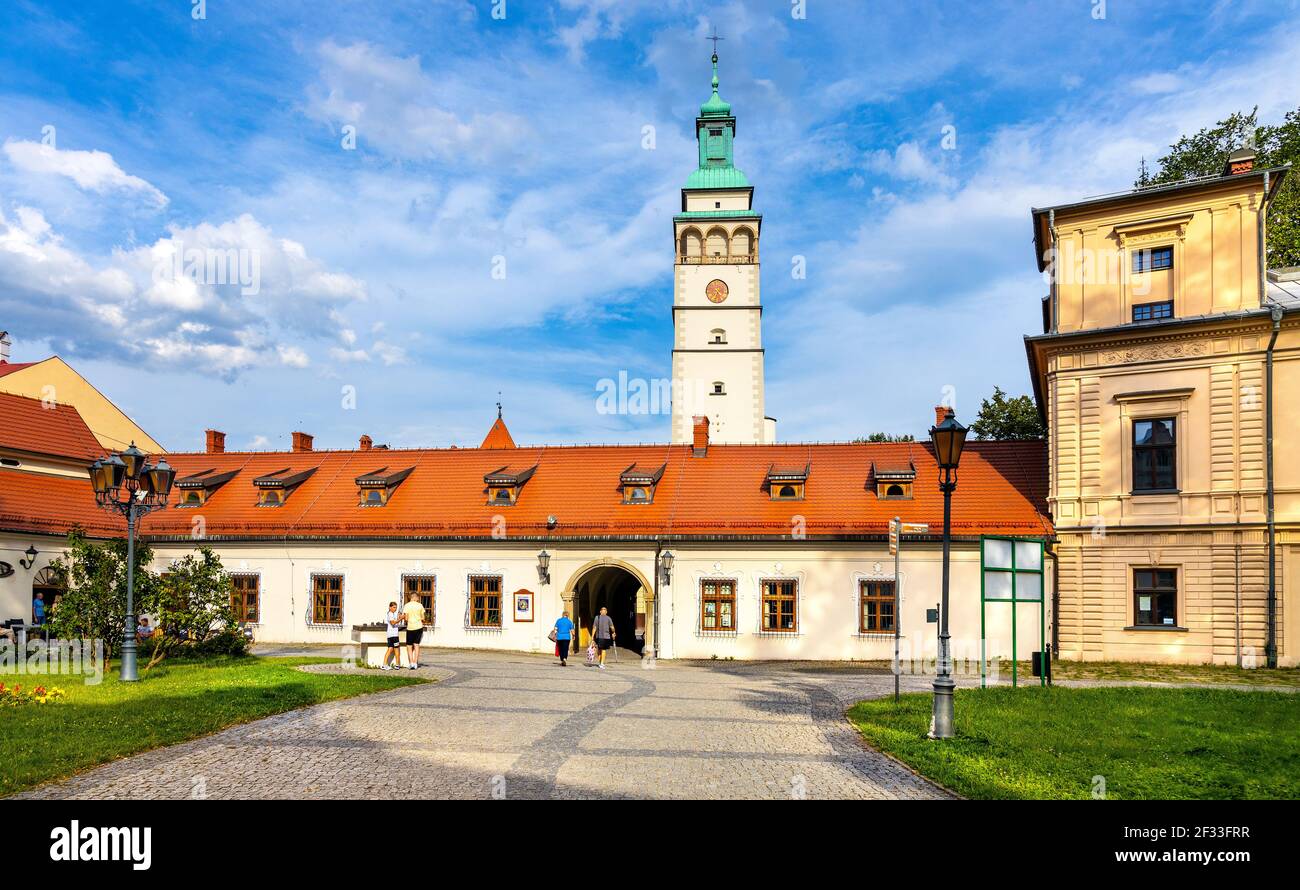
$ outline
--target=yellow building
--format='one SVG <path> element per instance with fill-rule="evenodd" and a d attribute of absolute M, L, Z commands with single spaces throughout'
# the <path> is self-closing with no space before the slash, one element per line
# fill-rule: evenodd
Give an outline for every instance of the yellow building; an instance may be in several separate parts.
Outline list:
<path fill-rule="evenodd" d="M 1065 659 L 1257 664 L 1300 664 L 1300 463 L 1286 459 L 1300 432 L 1300 285 L 1289 272 L 1267 272 L 1263 264 L 1266 209 L 1288 169 L 1255 169 L 1253 153 L 1241 149 L 1230 156 L 1222 174 L 1032 211 L 1039 268 L 1050 276 L 1050 292 L 1043 302 L 1044 334 L 1025 338 L 1036 398 L 1049 428 L 1049 507 L 1058 537 L 1057 652 Z"/>
<path fill-rule="evenodd" d="M 121 450 L 133 442 L 150 454 L 164 453 L 165 449 L 110 400 L 57 355 L 36 362 L 14 363 L 9 361 L 10 340 L 7 332 L 0 332 L 0 392 L 38 399 L 48 404 L 57 404 L 74 406 L 105 450 Z"/>

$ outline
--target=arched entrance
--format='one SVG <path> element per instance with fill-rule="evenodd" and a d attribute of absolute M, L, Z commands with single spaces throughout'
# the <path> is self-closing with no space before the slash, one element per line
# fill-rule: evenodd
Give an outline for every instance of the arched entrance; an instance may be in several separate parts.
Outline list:
<path fill-rule="evenodd" d="M 590 640 L 592 624 L 601 607 L 605 607 L 614 621 L 617 645 L 621 649 L 631 651 L 639 655 L 652 644 L 653 592 L 640 572 L 621 562 L 611 560 L 590 563 L 575 573 L 564 595 L 566 605 L 571 603 L 571 613 L 579 629 L 579 644 L 584 648 Z"/>

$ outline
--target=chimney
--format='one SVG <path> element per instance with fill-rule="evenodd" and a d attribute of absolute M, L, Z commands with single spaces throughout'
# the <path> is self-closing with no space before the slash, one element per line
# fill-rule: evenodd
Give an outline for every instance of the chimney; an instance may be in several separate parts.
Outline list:
<path fill-rule="evenodd" d="M 1249 173 L 1253 170 L 1256 154 L 1255 150 L 1248 146 L 1243 146 L 1230 153 L 1225 163 L 1222 175 L 1227 176 Z"/>
<path fill-rule="evenodd" d="M 10 349 L 12 342 L 7 331 L 0 331 L 0 362 L 8 362 L 10 357 Z"/>
<path fill-rule="evenodd" d="M 292 451 L 296 453 L 299 452 L 312 452 L 313 437 L 309 434 L 295 430 L 292 434 Z"/>
<path fill-rule="evenodd" d="M 693 457 L 706 457 L 709 441 L 709 420 L 707 416 L 699 415 L 693 417 Z"/>
<path fill-rule="evenodd" d="M 363 434 L 359 440 L 359 450 L 363 451 L 367 451 L 371 450 L 373 443 L 372 437 Z"/>
<path fill-rule="evenodd" d="M 935 421 L 934 425 L 937 426 L 944 421 L 950 408 L 947 406 L 940 405 L 935 407 Z"/>
<path fill-rule="evenodd" d="M 225 433 L 214 429 L 208 429 L 205 431 L 206 439 L 206 444 L 205 449 L 207 453 L 225 453 Z"/>

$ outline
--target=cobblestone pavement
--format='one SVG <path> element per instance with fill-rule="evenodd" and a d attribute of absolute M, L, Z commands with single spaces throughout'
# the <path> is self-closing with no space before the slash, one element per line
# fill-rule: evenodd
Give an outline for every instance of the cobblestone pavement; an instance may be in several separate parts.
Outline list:
<path fill-rule="evenodd" d="M 941 798 L 950 796 L 892 760 L 865 747 L 842 713 L 852 701 L 892 693 L 893 676 L 876 671 L 785 664 L 660 662 L 648 670 L 629 654 L 603 672 L 576 661 L 561 669 L 553 658 L 537 655 L 425 649 L 431 667 L 420 670 L 440 681 L 306 708 L 229 729 L 198 740 L 130 757 L 20 796 L 54 798 L 320 798 L 324 799 L 461 798 Z M 927 677 L 904 677 L 904 689 L 928 689 Z"/>

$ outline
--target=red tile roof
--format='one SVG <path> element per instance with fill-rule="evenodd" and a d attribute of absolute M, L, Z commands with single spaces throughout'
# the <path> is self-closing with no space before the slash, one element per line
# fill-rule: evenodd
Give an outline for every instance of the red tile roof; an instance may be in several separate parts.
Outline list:
<path fill-rule="evenodd" d="M 488 449 L 516 448 L 516 445 L 502 418 L 499 415 L 479 448 Z"/>
<path fill-rule="evenodd" d="M 14 363 L 10 362 L 0 362 L 0 378 L 15 372 L 31 366 L 37 362 Z"/>
<path fill-rule="evenodd" d="M 62 536 L 75 527 L 81 527 L 94 537 L 125 536 L 125 521 L 117 514 L 106 511 L 98 507 L 88 478 L 51 475 L 8 469 L 0 469 L 0 529 Z"/>
<path fill-rule="evenodd" d="M 641 538 L 650 537 L 788 538 L 799 524 L 809 538 L 883 537 L 892 516 L 930 524 L 937 534 L 942 522 L 942 497 L 937 488 L 939 472 L 928 443 L 871 443 L 867 444 L 711 446 L 707 457 L 695 458 L 687 445 L 523 447 L 512 456 L 511 466 L 538 467 L 514 506 L 488 505 L 483 477 L 501 468 L 501 454 L 491 449 L 392 450 L 383 457 L 390 465 L 414 468 L 383 508 L 361 507 L 355 478 L 374 469 L 375 454 L 356 451 L 285 453 L 168 454 L 180 476 L 210 468 L 239 473 L 211 495 L 201 510 L 210 539 L 425 538 L 440 539 L 491 538 L 496 516 L 505 517 L 507 537 Z M 954 535 L 1005 534 L 1044 536 L 1053 533 L 1045 513 L 1046 453 L 1042 442 L 969 442 L 964 453 L 953 508 Z M 911 459 L 917 469 L 914 501 L 880 500 L 867 484 L 872 462 L 902 464 Z M 293 472 L 316 469 L 279 507 L 258 507 L 253 478 L 287 468 Z M 772 501 L 763 484 L 770 466 L 811 464 L 804 500 Z M 619 476 L 630 464 L 666 466 L 651 504 L 624 504 Z M 192 514 L 184 507 L 151 513 L 141 526 L 148 537 L 189 538 Z"/>
<path fill-rule="evenodd" d="M 6 393 L 0 393 L 0 447 L 19 451 L 92 461 L 103 453 L 103 449 L 80 415 L 74 407 Z"/>

